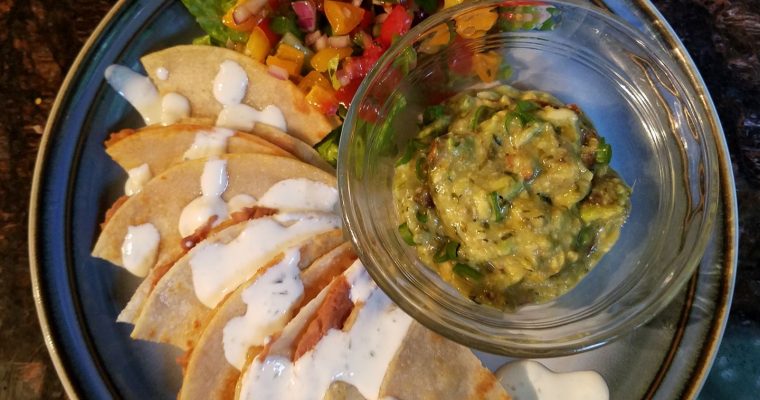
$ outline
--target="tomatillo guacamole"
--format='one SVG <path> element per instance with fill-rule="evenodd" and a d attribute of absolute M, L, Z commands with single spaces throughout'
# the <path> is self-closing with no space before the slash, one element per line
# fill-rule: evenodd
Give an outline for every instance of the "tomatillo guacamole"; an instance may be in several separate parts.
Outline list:
<path fill-rule="evenodd" d="M 415 247 L 422 261 L 437 271 L 441 277 L 473 301 L 502 309 L 512 309 L 521 305 L 549 301 L 571 289 L 614 244 L 629 213 L 631 190 L 609 165 L 613 151 L 580 110 L 575 105 L 564 105 L 548 93 L 533 91 L 522 91 L 504 85 L 459 93 L 442 104 L 427 108 L 421 118 L 421 129 L 398 160 L 394 174 L 393 195 L 400 222 L 399 233 L 406 243 Z"/>

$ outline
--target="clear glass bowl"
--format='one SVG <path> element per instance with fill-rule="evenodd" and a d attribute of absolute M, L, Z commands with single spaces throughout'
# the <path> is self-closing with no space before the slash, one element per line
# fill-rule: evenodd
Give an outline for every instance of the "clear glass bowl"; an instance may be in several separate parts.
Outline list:
<path fill-rule="evenodd" d="M 540 19 L 550 16 L 552 21 L 534 26 L 529 23 L 471 40 L 450 42 L 434 54 L 422 54 L 420 50 L 431 51 L 428 40 L 441 23 L 455 28 L 463 13 L 510 4 L 502 1 L 479 1 L 462 5 L 431 16 L 395 43 L 362 83 L 344 122 L 339 152 L 338 175 L 345 225 L 368 271 L 383 290 L 408 313 L 428 327 L 460 343 L 494 353 L 526 357 L 558 356 L 595 348 L 647 322 L 664 308 L 691 276 L 703 254 L 717 210 L 719 190 L 717 157 L 708 122 L 696 113 L 699 98 L 671 56 L 633 28 L 592 6 L 544 0 Z M 417 258 L 415 250 L 404 243 L 397 230 L 399 224 L 391 192 L 395 163 L 406 142 L 417 133 L 417 117 L 425 106 L 439 103 L 446 89 L 460 90 L 481 82 L 477 77 L 450 79 L 440 72 L 441 66 L 461 62 L 462 45 L 474 52 L 497 51 L 512 68 L 513 74 L 506 82 L 520 89 L 534 89 L 552 93 L 563 102 L 578 104 L 613 148 L 612 165 L 633 189 L 631 213 L 616 245 L 576 287 L 553 301 L 505 312 L 476 304 L 463 297 Z M 419 56 L 407 75 L 402 71 L 408 60 L 410 46 Z M 398 108 L 398 94 L 403 94 L 408 104 Z M 395 104 L 398 114 L 386 119 Z"/>

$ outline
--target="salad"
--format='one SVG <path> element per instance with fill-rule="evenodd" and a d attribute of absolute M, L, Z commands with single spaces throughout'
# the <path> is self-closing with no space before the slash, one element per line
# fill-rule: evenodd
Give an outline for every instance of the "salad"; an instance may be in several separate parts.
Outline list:
<path fill-rule="evenodd" d="M 207 34 L 196 39 L 193 43 L 227 47 L 244 54 L 266 65 L 270 74 L 280 79 L 293 81 L 305 95 L 307 102 L 325 115 L 343 118 L 362 80 L 396 39 L 409 31 L 412 27 L 439 10 L 461 4 L 466 0 L 295 0 L 181 0 Z M 481 37 L 491 30 L 507 31 L 519 29 L 552 29 L 555 22 L 553 17 L 555 9 L 534 1 L 507 1 L 502 6 L 480 12 L 473 12 L 458 20 L 452 33 L 443 24 L 439 33 L 431 36 L 418 51 L 433 52 L 454 40 L 469 40 Z M 455 74 L 475 74 L 485 82 L 507 78 L 510 71 L 498 53 L 490 52 L 481 54 L 464 54 L 455 65 L 448 66 Z M 337 140 L 340 132 L 339 127 L 315 147 L 326 160 L 334 165 L 337 157 Z M 403 72 L 412 68 L 418 57 L 411 49 L 397 62 Z"/>

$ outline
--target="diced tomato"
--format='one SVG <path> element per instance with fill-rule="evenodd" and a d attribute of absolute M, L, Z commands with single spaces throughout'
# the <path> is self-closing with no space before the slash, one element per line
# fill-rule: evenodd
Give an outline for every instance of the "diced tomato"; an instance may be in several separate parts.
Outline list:
<path fill-rule="evenodd" d="M 280 40 L 280 36 L 273 31 L 270 26 L 270 18 L 265 18 L 259 22 L 258 26 L 265 34 L 270 44 L 276 43 Z"/>
<path fill-rule="evenodd" d="M 465 40 L 458 36 L 454 39 L 454 42 L 450 48 L 451 51 L 448 62 L 449 69 L 453 72 L 460 75 L 468 75 L 472 70 L 472 65 L 473 51 L 467 47 Z"/>
<path fill-rule="evenodd" d="M 383 47 L 388 48 L 396 36 L 401 36 L 410 30 L 412 22 L 412 17 L 404 6 L 397 5 L 392 10 L 381 26 L 380 34 L 378 40 Z"/>
<path fill-rule="evenodd" d="M 341 79 L 345 79 L 351 81 L 355 79 L 362 78 L 366 76 L 370 70 L 377 62 L 384 52 L 384 49 L 372 43 L 371 42 L 360 57 L 351 57 L 346 59 L 343 67 L 338 74 Z"/>
<path fill-rule="evenodd" d="M 347 108 L 349 107 L 352 100 L 362 81 L 360 78 L 351 80 L 348 84 L 343 86 L 337 91 L 336 96 L 339 103 Z"/>
<path fill-rule="evenodd" d="M 373 12 L 365 10 L 361 22 L 357 26 L 352 32 L 352 34 L 361 30 L 365 31 L 371 28 L 374 23 L 375 16 Z"/>

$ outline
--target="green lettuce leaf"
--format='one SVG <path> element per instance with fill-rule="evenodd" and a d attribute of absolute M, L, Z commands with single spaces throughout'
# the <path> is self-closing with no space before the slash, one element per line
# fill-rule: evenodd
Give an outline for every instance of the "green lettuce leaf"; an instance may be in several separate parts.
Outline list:
<path fill-rule="evenodd" d="M 207 33 L 215 44 L 224 45 L 229 41 L 238 42 L 247 42 L 248 38 L 248 33 L 236 31 L 226 26 L 222 22 L 222 18 L 228 9 L 233 6 L 236 2 L 235 0 L 182 0 L 183 4 L 194 17 L 203 30 Z"/>

